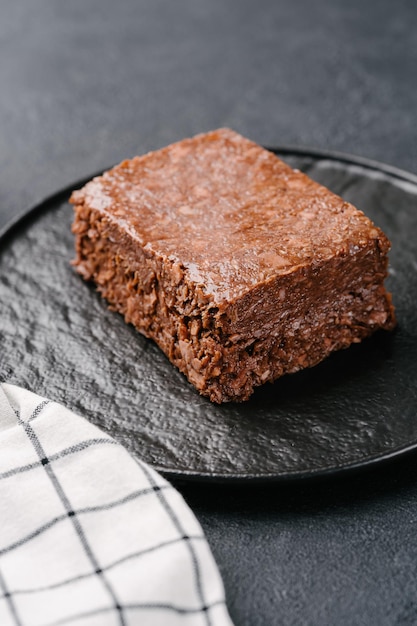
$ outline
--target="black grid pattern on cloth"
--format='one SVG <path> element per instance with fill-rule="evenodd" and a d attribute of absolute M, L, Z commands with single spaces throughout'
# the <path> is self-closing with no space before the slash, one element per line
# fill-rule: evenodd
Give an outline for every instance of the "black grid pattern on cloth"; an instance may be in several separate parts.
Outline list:
<path fill-rule="evenodd" d="M 69 498 L 63 489 L 55 473 L 51 464 L 44 451 L 41 443 L 30 423 L 41 412 L 41 406 L 42 405 L 38 405 L 27 422 L 21 420 L 19 414 L 17 414 L 18 422 L 24 429 L 38 456 L 57 494 L 63 505 L 67 515 L 71 520 L 74 528 L 82 546 L 93 567 L 103 584 L 113 603 L 113 608 L 118 614 L 120 626 L 125 626 L 125 621 L 122 608 L 119 603 L 115 592 L 100 567 L 97 559 L 89 543 L 80 521 L 72 509 Z M 44 402 L 41 404 L 45 406 Z"/>
<path fill-rule="evenodd" d="M 202 622 L 207 626 L 214 626 L 210 613 L 211 609 L 224 604 L 224 599 L 208 602 L 205 597 L 202 576 L 202 567 L 194 543 L 205 541 L 203 534 L 187 534 L 177 514 L 166 496 L 167 491 L 174 491 L 171 485 L 164 481 L 159 485 L 154 474 L 143 462 L 135 461 L 149 485 L 105 504 L 76 508 L 72 507 L 70 497 L 65 491 L 54 470 L 53 463 L 67 456 L 79 454 L 91 448 L 101 446 L 120 446 L 114 440 L 104 437 L 86 439 L 48 456 L 45 451 L 33 425 L 34 421 L 51 402 L 46 400 L 38 404 L 26 421 L 22 420 L 18 411 L 14 408 L 18 424 L 22 428 L 36 453 L 38 461 L 16 466 L 0 474 L 0 481 L 41 468 L 46 473 L 51 487 L 55 492 L 63 507 L 63 514 L 52 518 L 46 523 L 7 546 L 0 547 L 0 597 L 6 601 L 10 616 L 10 624 L 17 626 L 26 626 L 19 613 L 18 596 L 62 588 L 77 582 L 95 577 L 100 581 L 110 601 L 110 605 L 74 614 L 41 626 L 56 626 L 60 624 L 75 623 L 80 619 L 112 613 L 117 617 L 117 622 L 122 626 L 139 623 L 144 612 L 163 612 L 167 614 L 188 615 L 198 614 L 202 616 Z M 175 537 L 140 550 L 136 550 L 101 567 L 98 556 L 92 548 L 82 523 L 83 516 L 120 507 L 129 502 L 148 495 L 155 496 L 170 520 L 175 531 Z M 183 606 L 175 603 L 153 602 L 122 603 L 118 597 L 117 591 L 108 579 L 108 573 L 125 562 L 139 559 L 144 555 L 164 549 L 181 542 L 186 546 L 192 567 L 198 606 Z M 28 588 L 10 589 L 2 572 L 1 557 L 20 547 L 64 521 L 70 520 L 79 542 L 91 565 L 91 571 L 87 573 L 77 574 L 47 585 L 39 585 Z M 135 615 L 138 621 L 129 621 L 129 615 Z"/>
<path fill-rule="evenodd" d="M 5 582 L 0 570 L 0 588 L 3 592 L 3 596 L 6 600 L 11 614 L 13 619 L 16 626 L 21 626 L 21 622 L 18 616 L 15 605 L 12 595 L 8 590 L 5 583 Z"/>
<path fill-rule="evenodd" d="M 209 607 L 205 601 L 199 563 L 195 549 L 190 541 L 190 537 L 185 534 L 181 522 L 173 509 L 163 494 L 161 490 L 157 490 L 157 495 L 163 507 L 168 514 L 181 537 L 186 543 L 192 562 L 195 579 L 197 593 L 201 604 L 201 609 L 204 613 L 207 626 L 212 626 L 212 622 L 208 611 Z M 156 484 L 151 473 L 143 463 L 138 462 L 138 464 L 144 474 L 151 485 L 155 488 Z"/>

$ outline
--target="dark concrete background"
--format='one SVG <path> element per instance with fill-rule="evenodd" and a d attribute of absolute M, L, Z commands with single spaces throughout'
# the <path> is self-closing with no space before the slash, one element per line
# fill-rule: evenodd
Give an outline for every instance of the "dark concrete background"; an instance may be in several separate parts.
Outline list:
<path fill-rule="evenodd" d="M 265 145 L 292 145 L 334 149 L 367 156 L 417 173 L 417 5 L 414 0 L 316 0 L 164 0 L 66 0 L 2 0 L 0 7 L 0 225 L 58 189 L 129 156 L 156 148 L 188 135 L 226 125 Z M 417 472 L 414 456 L 360 476 L 300 485 L 234 488 L 178 485 L 204 527 L 224 578 L 231 615 L 237 625 L 388 625 L 417 623 Z"/>

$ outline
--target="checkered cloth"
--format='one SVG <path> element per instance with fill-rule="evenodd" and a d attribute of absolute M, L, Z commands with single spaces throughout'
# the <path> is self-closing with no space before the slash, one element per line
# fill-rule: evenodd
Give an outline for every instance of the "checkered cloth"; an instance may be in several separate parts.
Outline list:
<path fill-rule="evenodd" d="M 3 383 L 0 387 L 0 626 L 40 626 L 66 624 L 87 626 L 130 625 L 231 626 L 225 605 L 223 586 L 216 566 L 199 524 L 177 491 L 147 465 L 131 457 L 123 447 L 85 420 L 59 405 L 18 387 Z"/>

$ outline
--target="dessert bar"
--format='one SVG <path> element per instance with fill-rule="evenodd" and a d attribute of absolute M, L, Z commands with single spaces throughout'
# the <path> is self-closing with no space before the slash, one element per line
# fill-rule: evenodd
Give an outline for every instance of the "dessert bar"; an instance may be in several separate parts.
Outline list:
<path fill-rule="evenodd" d="M 73 228 L 76 238 L 75 268 L 85 279 L 92 280 L 108 303 L 146 336 L 153 339 L 200 393 L 216 403 L 247 400 L 256 386 L 318 363 L 332 352 L 358 342 L 380 328 L 391 330 L 396 324 L 391 299 L 384 286 L 390 244 L 386 236 L 361 211 L 300 172 L 294 170 L 270 152 L 229 129 L 220 129 L 184 140 L 154 152 L 125 161 L 91 181 L 70 196 L 76 212 Z"/>

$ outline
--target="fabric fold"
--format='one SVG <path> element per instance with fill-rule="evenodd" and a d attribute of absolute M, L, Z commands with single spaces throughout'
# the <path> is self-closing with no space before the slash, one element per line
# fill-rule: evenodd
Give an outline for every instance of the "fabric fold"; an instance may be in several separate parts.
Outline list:
<path fill-rule="evenodd" d="M 232 626 L 225 604 L 223 584 L 201 527 L 179 493 L 162 477 L 144 462 L 134 458 L 117 442 L 94 426 L 61 405 L 16 386 L 2 383 L 0 389 L 0 625 L 5 626 L 55 626 L 59 624 L 84 624 L 88 626 L 127 625 Z"/>

